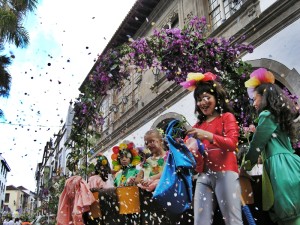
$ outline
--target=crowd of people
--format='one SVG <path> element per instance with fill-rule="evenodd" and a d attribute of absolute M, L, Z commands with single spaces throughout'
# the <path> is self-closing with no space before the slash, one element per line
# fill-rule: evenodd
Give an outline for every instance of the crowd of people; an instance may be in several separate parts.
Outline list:
<path fill-rule="evenodd" d="M 248 195 L 254 195 L 255 206 L 252 212 L 257 224 L 300 225 L 300 193 L 298 189 L 300 185 L 300 157 L 296 154 L 290 142 L 296 137 L 295 117 L 299 116 L 294 103 L 285 96 L 283 92 L 275 83 L 275 76 L 269 71 L 261 68 L 252 72 L 245 85 L 258 115 L 258 122 L 248 150 L 241 156 L 243 160 L 238 159 L 237 155 L 240 132 L 239 124 L 229 103 L 227 93 L 217 80 L 217 76 L 212 73 L 192 73 L 187 76 L 187 81 L 180 84 L 184 87 L 194 92 L 195 110 L 198 121 L 192 128 L 186 131 L 184 140 L 191 138 L 198 140 L 202 146 L 198 146 L 199 151 L 191 150 L 197 164 L 193 172 L 193 198 L 192 207 L 181 215 L 174 215 L 166 208 L 160 206 L 151 196 L 160 182 L 164 182 L 160 178 L 164 169 L 169 152 L 162 132 L 156 129 L 147 131 L 144 136 L 145 148 L 139 148 L 131 141 L 123 141 L 120 145 L 112 147 L 112 168 L 106 157 L 102 154 L 98 155 L 94 173 L 86 182 L 78 177 L 78 182 L 72 186 L 71 192 L 88 189 L 88 197 L 80 198 L 80 204 L 74 205 L 69 210 L 69 221 L 74 220 L 74 214 L 83 214 L 83 219 L 77 218 L 75 224 L 184 224 L 205 225 L 214 224 L 237 225 L 247 224 L 242 211 L 243 192 L 240 181 L 241 175 L 253 181 L 255 176 L 248 171 L 253 171 L 257 165 L 261 165 L 262 178 L 260 182 L 261 188 L 254 187 Z M 102 204 L 106 192 L 110 192 L 112 197 L 116 188 L 134 187 L 139 189 L 140 205 L 137 212 L 125 213 L 113 223 L 103 223 L 103 215 L 109 218 L 109 214 L 103 213 L 104 209 L 117 207 L 110 200 Z M 66 218 L 67 210 L 63 210 L 63 197 L 61 197 L 57 220 L 59 225 L 67 222 L 61 218 Z M 93 207 L 84 207 L 92 205 L 95 201 L 98 208 L 98 216 L 91 216 Z M 80 210 L 73 210 L 80 206 Z"/>
<path fill-rule="evenodd" d="M 2 224 L 5 225 L 22 225 L 22 221 L 18 218 L 13 219 L 13 217 L 11 216 L 7 216 L 9 217 L 5 218 Z"/>

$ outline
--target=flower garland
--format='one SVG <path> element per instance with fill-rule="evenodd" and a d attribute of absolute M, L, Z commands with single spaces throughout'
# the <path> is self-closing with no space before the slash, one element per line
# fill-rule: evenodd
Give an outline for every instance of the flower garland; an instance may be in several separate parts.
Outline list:
<path fill-rule="evenodd" d="M 112 160 L 113 170 L 117 172 L 122 168 L 122 165 L 121 165 L 119 160 L 121 155 L 127 154 L 128 158 L 132 159 L 131 160 L 130 166 L 135 166 L 139 164 L 141 159 L 140 158 L 139 154 L 138 156 L 138 151 L 134 148 L 134 144 L 131 142 L 129 143 L 122 143 L 118 146 L 114 146 L 112 149 L 113 153 L 111 157 Z"/>
<path fill-rule="evenodd" d="M 108 50 L 105 54 L 99 56 L 95 69 L 83 87 L 82 92 L 74 104 L 74 118 L 70 138 L 70 146 L 75 152 L 70 157 L 76 162 L 82 157 L 80 151 L 75 151 L 75 149 L 79 149 L 86 145 L 86 137 L 88 137 L 88 143 L 95 136 L 100 135 L 95 131 L 87 129 L 90 126 L 97 128 L 104 124 L 104 113 L 98 111 L 102 104 L 98 102 L 99 96 L 104 97 L 112 89 L 120 89 L 125 85 L 124 80 L 136 72 L 143 74 L 146 70 L 159 71 L 164 74 L 167 80 L 176 82 L 177 84 L 186 81 L 187 74 L 191 71 L 202 73 L 209 71 L 219 76 L 225 89 L 227 89 L 230 97 L 233 108 L 240 123 L 246 126 L 252 121 L 252 115 L 248 101 L 248 96 L 244 86 L 244 82 L 252 69 L 250 64 L 244 62 L 240 59 L 241 53 L 253 51 L 253 46 L 242 43 L 245 37 L 238 38 L 232 37 L 228 39 L 209 36 L 209 27 L 205 18 L 194 17 L 181 29 L 178 28 L 155 30 L 152 35 L 134 40 L 132 39 L 128 42 Z M 75 166 L 71 166 L 74 171 Z"/>

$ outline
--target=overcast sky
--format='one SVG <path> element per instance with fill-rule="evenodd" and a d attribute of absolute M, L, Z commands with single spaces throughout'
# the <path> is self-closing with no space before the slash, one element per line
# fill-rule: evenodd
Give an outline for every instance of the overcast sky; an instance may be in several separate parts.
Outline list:
<path fill-rule="evenodd" d="M 27 17 L 25 26 L 30 33 L 30 45 L 24 49 L 17 49 L 13 46 L 7 46 L 5 53 L 16 56 L 8 70 L 12 76 L 12 84 L 9 99 L 0 99 L 1 108 L 6 116 L 0 120 L 1 146 L 0 151 L 12 170 L 8 175 L 7 185 L 23 186 L 34 192 L 36 186 L 34 178 L 37 163 L 41 162 L 44 147 L 47 141 L 57 133 L 65 121 L 67 113 L 69 102 L 75 100 L 79 93 L 78 89 L 94 64 L 97 54 L 100 54 L 131 8 L 136 0 L 111 0 L 107 1 L 95 0 L 78 1 L 70 0 L 39 0 L 39 4 L 35 13 Z"/>

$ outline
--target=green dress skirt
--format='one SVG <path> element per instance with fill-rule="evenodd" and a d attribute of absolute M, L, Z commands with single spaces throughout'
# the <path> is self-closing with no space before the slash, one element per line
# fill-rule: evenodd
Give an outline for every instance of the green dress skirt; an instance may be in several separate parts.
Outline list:
<path fill-rule="evenodd" d="M 251 141 L 249 150 L 244 160 L 250 160 L 252 167 L 257 163 L 258 156 L 261 154 L 263 159 L 263 167 L 264 165 L 262 187 L 263 209 L 269 211 L 271 219 L 275 222 L 283 222 L 291 220 L 296 220 L 300 219 L 300 157 L 294 153 L 294 149 L 292 148 L 290 140 L 286 133 L 282 132 L 279 125 L 275 122 L 274 117 L 269 111 L 260 112 L 258 125 Z"/>

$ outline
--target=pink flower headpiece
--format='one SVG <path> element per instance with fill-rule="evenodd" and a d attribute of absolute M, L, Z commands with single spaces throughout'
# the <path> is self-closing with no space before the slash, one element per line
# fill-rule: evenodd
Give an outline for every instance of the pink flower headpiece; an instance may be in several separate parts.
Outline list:
<path fill-rule="evenodd" d="M 250 79 L 249 80 L 245 82 L 245 87 L 247 87 L 247 91 L 250 98 L 252 99 L 254 94 L 254 89 L 258 86 L 264 83 L 270 83 L 274 84 L 275 83 L 275 79 L 274 74 L 264 68 L 259 68 L 251 73 L 250 75 Z"/>
<path fill-rule="evenodd" d="M 189 90 L 190 91 L 194 91 L 196 87 L 197 82 L 204 82 L 214 80 L 216 79 L 216 75 L 210 72 L 208 72 L 203 74 L 201 73 L 190 73 L 188 74 L 185 82 L 181 82 L 180 85 L 184 87 L 184 88 Z"/>

